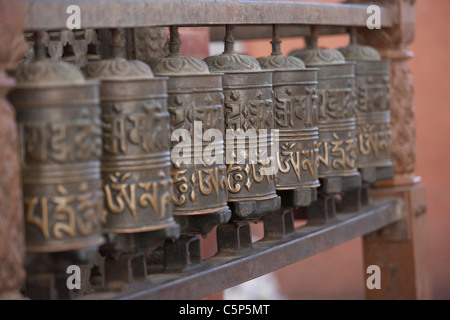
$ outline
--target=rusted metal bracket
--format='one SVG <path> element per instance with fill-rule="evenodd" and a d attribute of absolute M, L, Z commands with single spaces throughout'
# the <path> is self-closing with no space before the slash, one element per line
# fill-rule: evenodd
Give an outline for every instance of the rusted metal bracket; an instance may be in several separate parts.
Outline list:
<path fill-rule="evenodd" d="M 294 217 L 292 208 L 288 208 L 284 207 L 277 212 L 270 214 L 264 215 L 264 240 L 282 239 L 289 235 L 293 233 L 295 229 L 294 226 Z"/>
<path fill-rule="evenodd" d="M 318 197 L 317 201 L 316 201 L 306 208 L 306 213 L 308 225 L 317 225 L 324 224 L 335 219 L 336 217 L 336 210 L 334 198 L 331 194 L 320 193 Z"/>
<path fill-rule="evenodd" d="M 111 256 L 106 257 L 104 266 L 105 272 L 105 278 L 106 286 L 110 288 L 122 287 L 126 285 L 145 280 L 147 275 L 146 259 L 144 253 L 140 252 L 132 253 L 119 254 L 115 257 Z"/>
<path fill-rule="evenodd" d="M 251 229 L 249 223 L 245 221 L 234 221 L 217 227 L 217 236 L 218 252 L 219 254 L 223 253 L 238 252 L 247 249 L 251 248 L 252 244 Z"/>
<path fill-rule="evenodd" d="M 187 269 L 193 266 L 201 264 L 201 254 L 200 239 L 195 236 L 190 236 L 182 235 L 180 238 L 174 241 L 166 241 L 164 249 L 164 263 L 165 271 L 172 272 L 179 272 Z"/>

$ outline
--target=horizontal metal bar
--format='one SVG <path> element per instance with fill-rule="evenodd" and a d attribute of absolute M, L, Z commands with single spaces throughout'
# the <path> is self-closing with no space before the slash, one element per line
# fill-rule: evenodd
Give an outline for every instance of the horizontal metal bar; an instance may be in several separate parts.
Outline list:
<path fill-rule="evenodd" d="M 112 0 L 64 0 L 60 1 L 50 0 L 24 0 L 23 4 L 26 16 L 27 30 L 57 30 L 66 28 L 67 20 L 71 14 L 66 12 L 69 5 L 76 5 L 80 7 L 82 28 L 140 27 L 147 26 L 203 26 L 233 24 L 247 25 L 264 24 L 305 24 L 347 26 L 366 26 L 366 21 L 369 16 L 366 11 L 368 5 L 316 3 L 289 1 L 262 1 L 228 0 Z M 389 9 L 381 6 L 381 27 L 390 27 L 394 24 L 393 15 Z"/>
<path fill-rule="evenodd" d="M 223 255 L 219 255 L 206 259 L 198 266 L 189 271 L 181 273 L 163 274 L 153 274 L 148 276 L 148 281 L 140 283 L 120 292 L 114 292 L 88 295 L 83 299 L 197 299 L 255 278 L 329 249 L 352 239 L 362 236 L 398 221 L 405 215 L 401 200 L 397 199 L 386 200 L 382 199 L 368 206 L 359 213 L 338 214 L 337 219 L 325 225 L 309 226 L 302 226 L 297 229 L 285 239 L 272 241 L 261 240 L 254 243 L 252 248 L 240 253 Z"/>

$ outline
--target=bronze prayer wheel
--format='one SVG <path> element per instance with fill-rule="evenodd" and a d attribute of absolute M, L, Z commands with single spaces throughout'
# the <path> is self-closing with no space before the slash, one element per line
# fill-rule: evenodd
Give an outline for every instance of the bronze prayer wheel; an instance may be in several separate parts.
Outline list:
<path fill-rule="evenodd" d="M 361 187 L 361 179 L 357 167 L 357 150 L 355 104 L 354 92 L 355 82 L 355 62 L 346 62 L 344 57 L 339 51 L 317 48 L 317 36 L 314 32 L 308 40 L 307 48 L 289 54 L 303 60 L 306 66 L 319 68 L 317 92 L 318 93 L 319 161 L 318 175 L 321 180 L 321 190 L 327 193 L 337 193 Z"/>
<path fill-rule="evenodd" d="M 275 24 L 272 45 L 272 54 L 267 57 L 262 57 L 257 59 L 262 68 L 274 70 L 272 83 L 274 92 L 274 128 L 279 130 L 279 150 L 276 155 L 277 159 L 278 171 L 275 178 L 277 192 L 281 197 L 282 203 L 291 204 L 295 206 L 307 206 L 318 197 L 316 190 L 319 185 L 318 174 L 318 133 L 317 94 L 317 69 L 311 68 L 305 68 L 303 61 L 295 57 L 282 55 L 280 48 L 281 42 L 278 37 L 277 27 Z"/>
<path fill-rule="evenodd" d="M 9 97 L 16 109 L 20 133 L 22 156 L 23 189 L 27 251 L 32 252 L 55 252 L 77 250 L 102 244 L 100 216 L 103 211 L 103 194 L 101 188 L 100 165 L 101 143 L 101 132 L 98 81 L 86 81 L 81 72 L 74 66 L 65 62 L 53 62 L 45 58 L 42 46 L 37 46 L 36 60 L 30 64 L 23 63 L 15 74 L 18 84 Z"/>
<path fill-rule="evenodd" d="M 176 221 L 180 224 L 181 232 L 187 234 L 195 233 L 208 234 L 215 225 L 225 223 L 230 219 L 231 212 L 227 204 L 226 168 L 224 164 L 223 119 L 223 100 L 222 79 L 220 74 L 211 74 L 205 62 L 195 58 L 180 55 L 179 50 L 181 44 L 177 27 L 170 27 L 171 36 L 169 46 L 170 54 L 164 58 L 156 59 L 150 62 L 154 74 L 168 77 L 168 107 L 170 115 L 172 160 L 171 173 L 173 181 L 173 211 Z M 206 138 L 214 130 L 214 139 Z M 182 151 L 176 152 L 183 145 Z"/>
<path fill-rule="evenodd" d="M 212 56 L 205 59 L 210 71 L 216 73 L 223 73 L 222 81 L 225 98 L 225 126 L 227 130 L 227 146 L 226 150 L 227 166 L 228 202 L 237 218 L 251 219 L 258 218 L 268 212 L 277 211 L 280 207 L 280 199 L 276 194 L 274 174 L 269 171 L 270 164 L 275 162 L 275 154 L 271 153 L 273 141 L 271 134 L 274 126 L 272 92 L 272 70 L 262 70 L 257 60 L 252 57 L 235 53 L 233 49 L 234 40 L 231 33 L 232 27 L 227 25 L 227 32 L 225 40 L 225 52 L 218 56 Z M 230 133 L 244 136 L 250 132 L 258 135 L 257 140 L 244 138 L 244 142 L 238 138 L 234 148 L 234 137 L 229 138 Z M 252 154 L 256 160 L 251 163 L 250 158 Z M 239 159 L 240 154 L 246 156 L 246 159 Z"/>
<path fill-rule="evenodd" d="M 175 225 L 172 213 L 172 204 L 171 200 L 172 182 L 170 171 L 169 113 L 167 107 L 166 78 L 154 77 L 149 65 L 137 60 L 127 60 L 117 57 L 89 63 L 84 70 L 86 77 L 101 80 L 100 92 L 102 113 L 103 143 L 102 165 L 101 170 L 104 188 L 106 214 L 104 218 L 103 231 L 114 233 L 136 233 L 161 230 Z"/>
<path fill-rule="evenodd" d="M 347 47 L 338 49 L 348 61 L 356 61 L 356 114 L 357 122 L 356 131 L 358 151 L 358 166 L 363 182 L 372 183 L 378 180 L 392 179 L 393 175 L 393 166 L 390 157 L 391 134 L 390 133 L 390 109 L 389 76 L 390 64 L 389 60 L 382 60 L 378 52 L 373 47 L 356 44 L 356 35 L 351 34 L 351 42 Z"/>

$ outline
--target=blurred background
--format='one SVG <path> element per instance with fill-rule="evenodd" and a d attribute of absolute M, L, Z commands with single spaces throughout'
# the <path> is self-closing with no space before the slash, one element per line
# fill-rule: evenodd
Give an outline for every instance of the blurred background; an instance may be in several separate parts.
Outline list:
<path fill-rule="evenodd" d="M 450 0 L 416 0 L 416 35 L 414 43 L 408 48 L 414 53 L 414 57 L 408 61 L 413 74 L 415 90 L 415 111 L 417 144 L 416 175 L 421 177 L 426 187 L 428 222 L 428 232 L 429 258 L 434 299 L 450 299 L 450 234 L 450 105 L 450 98 Z M 362 243 L 361 239 L 356 239 L 345 244 L 279 270 L 267 278 L 259 279 L 243 286 L 225 292 L 225 298 L 322 299 L 364 299 L 365 270 L 363 270 Z M 208 30 L 203 28 L 184 28 L 181 35 L 189 38 L 192 45 L 183 49 L 191 54 L 203 58 L 206 49 L 211 54 L 221 53 L 223 44 L 211 44 L 209 48 L 202 47 L 204 37 L 208 35 Z M 271 51 L 270 40 L 253 40 L 239 43 L 239 50 L 256 57 L 269 55 Z M 319 45 L 332 48 L 348 45 L 348 36 L 324 36 L 319 38 Z M 285 55 L 295 49 L 304 48 L 303 38 L 284 38 L 282 44 L 282 50 Z M 261 228 L 255 224 L 255 229 L 257 236 Z M 326 0 L 317 2 L 342 2 L 340 1 Z M 213 297 L 220 298 L 221 293 Z M 257 291 L 264 292 L 258 295 Z"/>

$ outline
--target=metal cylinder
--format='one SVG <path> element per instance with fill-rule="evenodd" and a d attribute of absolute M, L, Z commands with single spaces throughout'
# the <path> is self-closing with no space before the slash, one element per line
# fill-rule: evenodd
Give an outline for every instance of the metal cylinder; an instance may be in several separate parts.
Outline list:
<path fill-rule="evenodd" d="M 227 205 L 226 168 L 224 164 L 223 117 L 223 102 L 222 79 L 220 74 L 210 74 L 204 61 L 194 58 L 181 56 L 179 52 L 180 42 L 177 28 L 171 27 L 170 53 L 167 57 L 156 59 L 150 63 L 154 74 L 168 77 L 168 109 L 170 114 L 172 162 L 171 171 L 173 182 L 173 200 L 174 206 L 173 213 L 180 226 L 182 233 L 196 233 L 207 234 L 215 224 L 225 223 L 230 219 L 231 213 Z"/>
<path fill-rule="evenodd" d="M 279 149 L 276 155 L 278 169 L 275 178 L 277 193 L 282 197 L 282 202 L 296 206 L 306 206 L 316 199 L 316 189 L 319 185 L 318 174 L 318 133 L 317 94 L 317 69 L 305 68 L 303 61 L 297 58 L 282 55 L 276 26 L 274 26 L 274 37 L 272 42 L 273 50 L 270 56 L 257 59 L 263 69 L 274 70 L 272 83 L 274 92 L 274 128 L 279 130 Z"/>
<path fill-rule="evenodd" d="M 83 71 L 87 78 L 101 80 L 100 93 L 101 100 L 103 137 L 103 152 L 101 160 L 101 170 L 105 199 L 106 214 L 104 218 L 103 231 L 113 233 L 135 233 L 161 230 L 175 225 L 172 213 L 170 164 L 169 115 L 167 108 L 166 78 L 155 78 L 147 64 L 136 60 L 126 60 L 122 58 L 113 58 L 89 63 Z"/>
<path fill-rule="evenodd" d="M 387 60 L 382 60 L 379 54 L 374 48 L 356 44 L 355 35 L 352 35 L 352 43 L 346 47 L 338 49 L 348 61 L 356 61 L 356 114 L 357 122 L 356 129 L 358 157 L 358 162 L 357 166 L 361 174 L 363 182 L 372 183 L 378 180 L 392 179 L 393 175 L 393 166 L 390 157 L 391 134 L 390 133 L 390 109 L 389 78 L 390 62 Z"/>
<path fill-rule="evenodd" d="M 27 250 L 31 252 L 52 252 L 76 250 L 102 244 L 100 216 L 103 211 L 103 194 L 101 190 L 100 165 L 101 143 L 101 134 L 98 81 L 87 81 L 76 67 L 64 62 L 53 62 L 38 55 L 36 61 L 29 64 L 22 64 L 16 72 L 17 88 L 11 93 L 10 98 L 16 109 L 22 147 L 23 192 L 25 208 L 25 223 Z"/>
<path fill-rule="evenodd" d="M 235 53 L 232 48 L 233 40 L 231 34 L 231 27 L 228 26 L 225 42 L 225 51 L 222 55 L 209 57 L 205 59 L 211 72 L 223 73 L 222 81 L 225 98 L 225 125 L 227 132 L 226 150 L 228 193 L 228 201 L 235 215 L 240 218 L 257 218 L 268 212 L 278 210 L 280 206 L 280 198 L 276 195 L 274 174 L 270 171 L 270 165 L 275 164 L 275 156 L 272 152 L 273 139 L 271 134 L 274 126 L 272 92 L 272 71 L 262 70 L 257 60 L 252 57 Z"/>
<path fill-rule="evenodd" d="M 318 173 L 321 180 L 321 188 L 326 193 L 338 193 L 359 187 L 362 183 L 357 168 L 357 145 L 354 89 L 355 83 L 355 62 L 346 62 L 344 56 L 336 50 L 319 49 L 317 45 L 317 36 L 313 35 L 308 41 L 308 45 L 306 49 L 292 52 L 290 55 L 300 58 L 307 67 L 319 67 L 317 91 L 318 95 L 319 159 L 319 166 Z"/>

